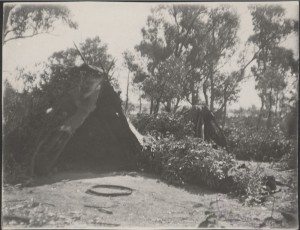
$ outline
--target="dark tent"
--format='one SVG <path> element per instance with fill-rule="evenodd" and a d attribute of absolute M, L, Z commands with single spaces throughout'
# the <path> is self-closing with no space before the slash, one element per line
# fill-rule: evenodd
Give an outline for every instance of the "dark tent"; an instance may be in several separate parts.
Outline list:
<path fill-rule="evenodd" d="M 84 164 L 87 159 L 90 163 L 99 164 L 107 164 L 112 163 L 121 167 L 132 168 L 136 166 L 136 157 L 140 150 L 140 143 L 129 127 L 127 120 L 122 111 L 121 104 L 121 100 L 109 82 L 107 73 L 95 67 L 85 64 L 81 66 L 72 68 L 68 73 L 72 75 L 73 86 L 61 99 L 57 104 L 53 106 L 50 110 L 52 110 L 46 123 L 47 128 L 43 128 L 44 132 L 41 134 L 34 151 L 32 161 L 32 169 L 34 174 L 46 174 L 51 169 L 58 159 L 69 161 L 73 160 Z"/>

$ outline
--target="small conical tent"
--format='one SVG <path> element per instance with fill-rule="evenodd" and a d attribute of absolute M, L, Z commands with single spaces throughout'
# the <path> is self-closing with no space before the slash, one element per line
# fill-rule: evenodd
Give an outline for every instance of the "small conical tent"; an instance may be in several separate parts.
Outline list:
<path fill-rule="evenodd" d="M 108 161 L 121 164 L 124 166 L 134 167 L 136 157 L 141 147 L 138 140 L 131 130 L 121 107 L 121 100 L 109 82 L 107 73 L 96 67 L 85 64 L 81 66 L 72 68 L 67 72 L 72 75 L 73 87 L 52 108 L 49 118 L 46 122 L 48 126 L 46 130 L 40 137 L 34 151 L 32 161 L 32 169 L 34 174 L 45 174 L 50 170 L 60 157 L 69 160 L 75 159 L 83 161 L 88 158 L 92 161 L 99 163 L 108 163 Z"/>
<path fill-rule="evenodd" d="M 188 112 L 188 120 L 192 121 L 194 125 L 194 136 L 200 138 L 201 138 L 207 141 L 212 141 L 214 142 L 219 146 L 227 148 L 227 143 L 226 139 L 222 130 L 219 126 L 214 115 L 213 114 L 207 107 L 207 106 L 203 104 L 204 105 L 197 105 L 192 107 Z"/>

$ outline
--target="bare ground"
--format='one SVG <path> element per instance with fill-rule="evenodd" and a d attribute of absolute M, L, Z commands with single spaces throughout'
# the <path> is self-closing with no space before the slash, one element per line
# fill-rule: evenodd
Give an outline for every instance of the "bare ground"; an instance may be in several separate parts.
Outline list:
<path fill-rule="evenodd" d="M 276 221 L 268 223 L 266 227 L 290 227 L 280 212 L 294 210 L 297 206 L 298 195 L 294 188 L 287 186 L 281 186 L 281 192 L 277 193 L 262 205 L 249 207 L 225 194 L 213 192 L 207 189 L 194 186 L 187 186 L 180 188 L 169 185 L 155 177 L 142 173 L 113 172 L 109 173 L 99 172 L 76 172 L 56 173 L 49 177 L 36 179 L 31 187 L 24 187 L 20 185 L 4 185 L 3 192 L 2 213 L 3 217 L 2 228 L 30 228 L 34 227 L 51 228 L 111 228 L 136 227 L 197 228 L 199 224 L 206 219 L 206 215 L 210 212 L 216 213 L 217 224 L 213 227 L 230 228 L 259 228 L 265 219 L 272 216 Z M 128 196 L 110 197 L 96 196 L 85 193 L 88 188 L 100 184 L 120 185 L 132 188 L 133 192 Z M 283 181 L 288 181 L 291 173 L 287 172 L 278 173 L 270 169 L 270 171 Z M 85 206 L 96 206 L 100 209 L 88 207 Z"/>

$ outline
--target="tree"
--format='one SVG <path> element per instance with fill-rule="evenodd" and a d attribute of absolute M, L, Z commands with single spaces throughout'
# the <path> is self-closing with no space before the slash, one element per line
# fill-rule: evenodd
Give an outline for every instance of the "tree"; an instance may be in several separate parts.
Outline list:
<path fill-rule="evenodd" d="M 187 83 L 187 87 L 185 91 L 187 99 L 192 105 L 199 104 L 199 91 L 202 83 L 203 92 L 206 104 L 210 104 L 210 110 L 214 110 L 215 95 L 214 94 L 214 76 L 223 65 L 225 60 L 229 60 L 234 51 L 234 47 L 237 41 L 237 31 L 239 27 L 239 19 L 235 11 L 229 7 L 223 6 L 215 8 L 208 8 L 201 6 L 178 5 L 169 8 L 169 12 L 173 17 L 173 23 L 167 23 L 165 35 L 169 38 L 174 37 L 175 42 L 170 44 L 175 44 L 174 52 L 175 56 L 181 55 L 186 57 L 186 61 L 185 65 L 188 70 Z M 210 103 L 208 94 L 210 91 Z"/>
<path fill-rule="evenodd" d="M 166 83 L 166 81 L 164 78 L 164 67 L 161 62 L 165 61 L 172 53 L 172 48 L 170 43 L 166 43 L 166 41 L 163 35 L 163 29 L 164 21 L 159 18 L 155 18 L 155 14 L 159 9 L 152 11 L 153 15 L 148 17 L 146 27 L 142 29 L 143 40 L 135 48 L 140 54 L 142 58 L 146 59 L 147 64 L 146 71 L 140 66 L 138 71 L 138 75 L 134 82 L 136 83 L 143 82 L 143 90 L 148 98 L 150 99 L 150 113 L 154 112 L 155 114 L 158 112 L 161 101 Z"/>
<path fill-rule="evenodd" d="M 169 13 L 173 18 L 173 23 L 165 23 L 166 30 L 165 31 L 166 40 L 170 41 L 172 40 L 173 47 L 175 56 L 178 57 L 186 50 L 191 42 L 191 37 L 195 33 L 195 29 L 199 24 L 199 20 L 200 16 L 204 15 L 207 11 L 206 7 L 202 6 L 188 5 L 175 5 L 167 8 Z"/>
<path fill-rule="evenodd" d="M 251 69 L 256 81 L 256 89 L 258 90 L 261 101 L 260 116 L 259 114 L 257 126 L 259 126 L 264 108 L 266 107 L 268 112 L 268 126 L 271 126 L 272 111 L 272 107 L 277 99 L 273 99 L 274 95 L 278 95 L 279 92 L 285 88 L 283 83 L 284 79 L 279 80 L 279 78 L 285 78 L 288 69 L 292 69 L 292 71 L 298 71 L 293 58 L 292 52 L 285 49 L 279 46 L 282 40 L 288 35 L 294 31 L 294 25 L 298 22 L 285 18 L 285 11 L 280 5 L 255 5 L 249 7 L 252 17 L 252 21 L 254 28 L 254 34 L 249 37 L 248 41 L 256 46 L 258 51 L 257 60 L 256 58 L 257 64 Z M 279 83 L 280 81 L 280 87 L 275 86 Z"/>
<path fill-rule="evenodd" d="M 222 60 L 230 59 L 231 56 L 234 52 L 234 47 L 238 39 L 237 36 L 237 31 L 239 27 L 239 19 L 235 11 L 228 7 L 223 6 L 213 9 L 211 9 L 209 13 L 209 17 L 206 28 L 209 28 L 208 36 L 206 40 L 207 43 L 206 48 L 206 61 L 208 69 L 208 76 L 210 88 L 210 110 L 214 112 L 215 94 L 214 90 L 215 86 L 215 78 L 214 76 L 216 72 L 220 67 L 220 63 L 222 66 Z"/>
<path fill-rule="evenodd" d="M 35 36 L 39 34 L 48 33 L 52 32 L 57 21 L 61 21 L 71 28 L 77 29 L 77 24 L 71 19 L 71 15 L 70 10 L 66 7 L 61 5 L 45 4 L 5 4 L 4 8 L 3 17 L 3 24 L 4 28 L 3 37 L 3 44 L 5 44 L 9 41 L 22 38 L 26 38 Z"/>
<path fill-rule="evenodd" d="M 134 63 L 134 59 L 135 59 L 133 54 L 129 51 L 125 51 L 123 54 L 124 62 L 125 67 L 128 69 L 127 83 L 126 92 L 125 111 L 125 113 L 127 113 L 129 102 L 129 97 L 128 97 L 130 81 L 130 73 L 136 72 L 138 68 L 138 65 Z M 141 102 L 141 96 L 140 98 L 140 104 Z M 140 106 L 141 108 L 141 105 Z"/>
<path fill-rule="evenodd" d="M 215 76 L 215 86 L 214 91 L 215 97 L 215 101 L 219 106 L 219 107 L 215 112 L 216 117 L 222 118 L 222 124 L 224 128 L 226 122 L 227 106 L 238 99 L 238 94 L 240 91 L 240 84 L 243 79 L 243 76 L 240 71 L 235 71 L 233 72 L 228 74 L 224 73 L 217 73 Z"/>
<path fill-rule="evenodd" d="M 182 91 L 186 100 L 190 102 L 193 106 L 199 103 L 199 93 L 200 83 L 203 78 L 205 74 L 205 68 L 199 57 L 197 60 L 197 55 L 203 57 L 203 53 L 204 41 L 206 37 L 205 30 L 205 24 L 202 19 L 207 15 L 207 8 L 203 6 L 187 5 L 174 5 L 173 7 L 169 7 L 168 11 L 172 18 L 172 22 L 165 24 L 165 35 L 167 39 L 171 41 L 173 38 L 173 48 L 175 57 L 181 57 L 181 59 L 185 59 L 185 63 L 183 63 L 186 69 L 186 73 L 183 77 L 185 82 L 183 91 Z M 199 39 L 202 41 L 198 43 Z"/>
<path fill-rule="evenodd" d="M 142 29 L 143 39 L 136 49 L 146 61 L 148 69 L 144 71 L 142 82 L 144 91 L 151 101 L 150 108 L 150 112 L 158 113 L 160 103 L 165 106 L 166 111 L 171 111 L 171 104 L 176 111 L 179 101 L 185 99 L 193 105 L 199 104 L 199 91 L 202 86 L 206 103 L 209 104 L 209 92 L 210 94 L 210 107 L 214 110 L 215 94 L 215 83 L 214 76 L 231 56 L 234 52 L 234 47 L 237 41 L 237 32 L 239 25 L 239 20 L 235 11 L 228 7 L 223 6 L 215 8 L 207 8 L 203 6 L 175 5 L 177 6 L 160 6 L 152 10 L 152 15 L 148 18 L 146 27 Z"/>

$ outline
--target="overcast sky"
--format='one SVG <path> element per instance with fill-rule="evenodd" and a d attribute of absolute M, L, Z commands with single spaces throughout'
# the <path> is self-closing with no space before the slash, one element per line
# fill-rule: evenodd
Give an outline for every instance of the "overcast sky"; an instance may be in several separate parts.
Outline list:
<path fill-rule="evenodd" d="M 159 3 L 113 3 L 91 2 L 83 2 L 79 3 L 71 2 L 64 4 L 69 7 L 73 15 L 73 19 L 78 23 L 79 27 L 76 31 L 61 25 L 57 25 L 53 35 L 41 35 L 32 38 L 15 40 L 8 42 L 3 48 L 3 77 L 12 79 L 12 76 L 15 72 L 16 67 L 25 67 L 28 69 L 33 69 L 36 63 L 46 60 L 53 52 L 73 47 L 73 41 L 78 44 L 90 36 L 92 38 L 98 35 L 102 41 L 108 45 L 108 51 L 113 57 L 117 58 L 117 69 L 115 73 L 119 80 L 122 92 L 123 99 L 125 94 L 127 70 L 122 69 L 122 53 L 126 50 L 133 50 L 136 45 L 142 40 L 141 29 L 145 24 L 147 18 L 150 14 L 150 9 Z M 230 3 L 231 6 L 235 8 L 240 16 L 240 29 L 238 34 L 240 39 L 240 51 L 243 47 L 244 43 L 252 32 L 251 16 L 248 8 L 248 3 Z M 254 80 L 251 78 L 242 85 L 239 102 L 231 106 L 231 108 L 236 108 L 240 106 L 249 107 L 253 104 L 259 106 L 260 102 L 254 87 Z M 298 19 L 298 2 L 285 2 L 281 4 L 286 10 L 286 14 L 288 18 Z M 291 36 L 284 42 L 284 46 L 293 50 L 296 56 L 298 56 L 298 38 L 295 36 Z M 138 96 L 130 92 L 130 100 L 135 102 Z M 221 3 L 193 3 L 191 4 L 218 5 Z"/>

